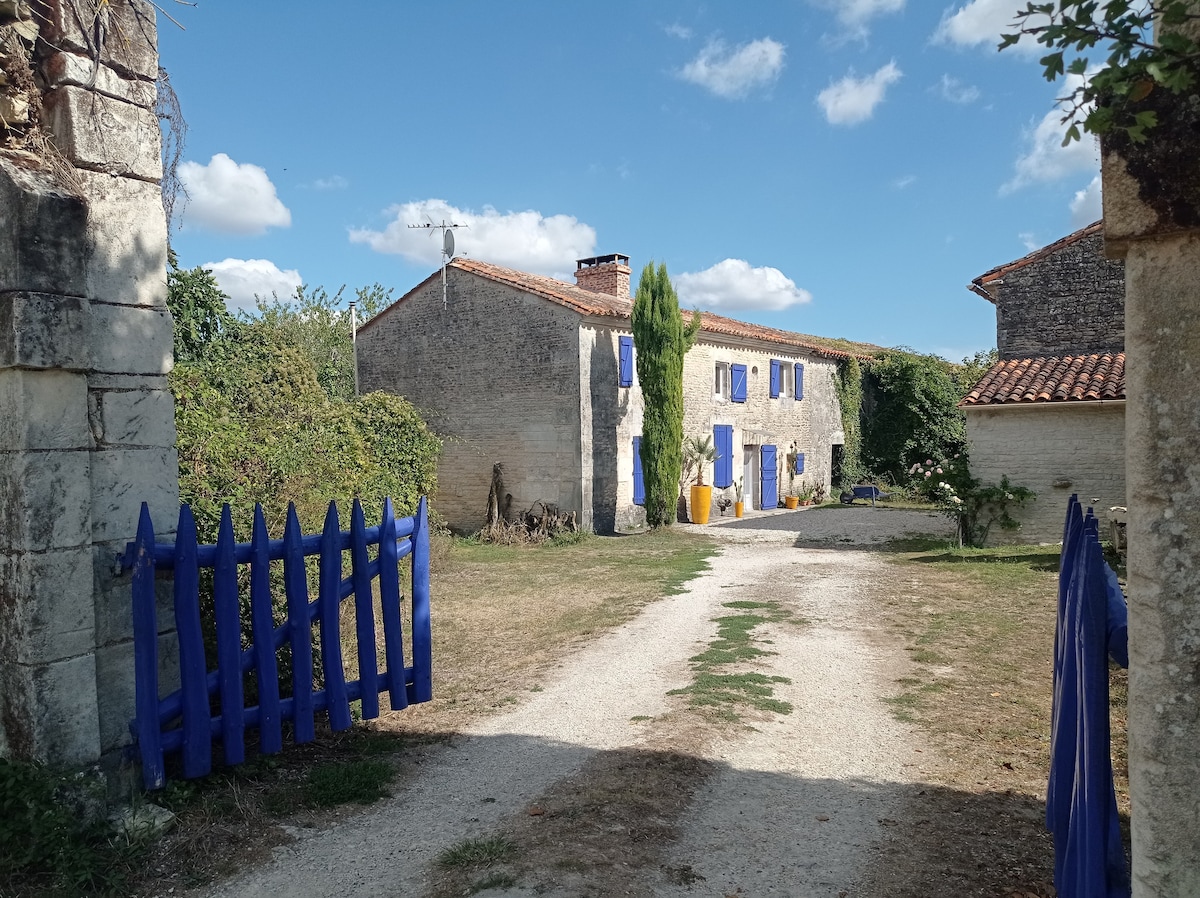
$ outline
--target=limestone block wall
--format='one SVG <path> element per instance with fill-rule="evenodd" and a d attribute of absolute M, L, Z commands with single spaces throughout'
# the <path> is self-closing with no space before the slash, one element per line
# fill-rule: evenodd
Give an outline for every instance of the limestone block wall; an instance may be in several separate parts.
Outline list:
<path fill-rule="evenodd" d="M 986 483 L 998 483 L 1004 474 L 1014 483 L 1035 490 L 1036 500 L 1012 515 L 1023 523 L 1020 531 L 990 533 L 989 542 L 1053 543 L 1061 541 L 1067 498 L 1076 492 L 1083 504 L 1094 503 L 1102 522 L 1106 521 L 1108 507 L 1126 504 L 1125 457 L 1125 404 L 1121 402 L 1078 402 L 1002 408 L 966 408 L 966 422 L 972 474 Z"/>
<path fill-rule="evenodd" d="M 620 387 L 618 379 L 619 340 L 621 336 L 631 337 L 630 330 L 615 328 L 607 323 L 586 323 L 580 328 L 582 471 L 585 506 L 590 508 L 589 526 L 596 532 L 605 533 L 639 528 L 645 525 L 645 508 L 633 504 L 633 438 L 642 432 L 644 402 L 635 373 L 632 386 Z"/>
<path fill-rule="evenodd" d="M 987 288 L 996 297 L 997 319 L 997 343 L 1000 359 L 1085 354 L 1124 350 L 1125 283 L 1123 262 L 1104 258 L 1104 235 L 1095 235 L 1083 238 L 1005 275 L 1002 284 Z"/>
<path fill-rule="evenodd" d="M 166 308 L 166 226 L 159 190 L 159 132 L 153 110 L 157 61 L 153 6 L 141 0 L 114 0 L 109 7 L 121 38 L 104 45 L 95 66 L 84 22 L 67 3 L 50 3 L 42 34 L 51 51 L 38 61 L 46 87 L 43 115 L 56 148 L 75 170 L 55 173 L 28 160 L 0 158 L 0 528 L 0 755 L 80 763 L 115 757 L 129 740 L 128 723 L 134 713 L 129 581 L 114 574 L 114 559 L 135 533 L 139 504 L 148 500 L 157 522 L 173 522 L 178 505 L 173 402 L 165 381 L 172 362 L 171 320 Z M 164 666 L 173 655 L 169 628 L 163 627 Z"/>
<path fill-rule="evenodd" d="M 511 493 L 514 514 L 540 500 L 585 513 L 581 466 L 579 315 L 544 300 L 456 268 L 448 268 L 448 295 L 444 308 L 440 275 L 432 277 L 359 331 L 358 363 L 361 391 L 383 390 L 401 395 L 422 410 L 431 426 L 445 439 L 434 508 L 456 531 L 473 532 L 484 525 L 493 463 L 503 464 L 506 490 Z"/>

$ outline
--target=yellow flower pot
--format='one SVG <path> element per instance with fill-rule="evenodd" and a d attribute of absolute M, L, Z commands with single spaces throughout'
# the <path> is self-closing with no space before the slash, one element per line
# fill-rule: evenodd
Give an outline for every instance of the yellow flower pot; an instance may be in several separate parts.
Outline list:
<path fill-rule="evenodd" d="M 742 518 L 744 511 L 744 502 L 740 501 L 735 501 L 734 506 L 735 518 Z"/>
<path fill-rule="evenodd" d="M 785 496 L 784 498 L 785 508 L 790 509 L 797 509 L 799 502 L 798 496 Z"/>
<path fill-rule="evenodd" d="M 692 522 L 696 524 L 707 524 L 710 516 L 712 496 L 712 487 L 708 485 L 692 485 L 690 492 L 689 514 Z"/>

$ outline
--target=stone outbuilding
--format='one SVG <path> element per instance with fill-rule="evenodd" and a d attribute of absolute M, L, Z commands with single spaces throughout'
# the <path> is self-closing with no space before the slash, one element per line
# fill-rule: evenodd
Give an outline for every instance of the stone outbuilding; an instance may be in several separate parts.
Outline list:
<path fill-rule="evenodd" d="M 438 271 L 360 328 L 356 342 L 361 390 L 382 390 L 402 395 L 424 412 L 430 425 L 445 438 L 435 508 L 455 531 L 472 532 L 484 526 L 494 464 L 501 465 L 507 498 L 501 510 L 511 518 L 541 502 L 578 515 L 580 527 L 603 533 L 644 525 L 639 448 L 644 413 L 631 332 L 630 269 L 627 256 L 615 254 L 578 260 L 576 284 L 459 257 Z M 879 348 L 765 328 L 704 312 L 698 339 L 684 360 L 685 436 L 711 435 L 721 457 L 704 475 L 716 498 L 734 499 L 736 484 L 743 484 L 746 508 L 775 508 L 780 497 L 804 484 L 828 491 L 843 433 L 834 380 L 840 362 Z"/>
<path fill-rule="evenodd" d="M 1004 538 L 1030 542 L 1053 542 L 1061 539 L 1067 498 L 1073 492 L 1102 511 L 1125 504 L 1125 437 L 1124 272 L 1122 262 L 1105 258 L 1102 222 L 1096 222 L 1020 259 L 998 267 L 975 279 L 969 289 L 996 305 L 998 361 L 963 400 L 973 476 L 994 484 L 1005 474 L 1013 483 L 1035 490 L 1038 499 L 1014 514 L 1022 529 Z"/>

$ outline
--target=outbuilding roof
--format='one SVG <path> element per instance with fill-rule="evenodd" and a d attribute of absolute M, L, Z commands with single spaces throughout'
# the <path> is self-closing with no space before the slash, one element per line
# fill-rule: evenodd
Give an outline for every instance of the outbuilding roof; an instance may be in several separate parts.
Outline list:
<path fill-rule="evenodd" d="M 459 257 L 450 261 L 447 266 L 522 290 L 586 315 L 630 319 L 632 304 L 630 299 L 590 290 L 549 277 L 516 270 L 470 258 Z M 751 339 L 780 344 L 830 358 L 845 359 L 852 357 L 867 358 L 884 349 L 872 344 L 801 334 L 748 323 L 702 311 L 701 316 L 701 330 L 710 334 Z M 436 277 L 436 272 L 359 329 L 367 328 L 391 309 L 402 303 Z"/>
<path fill-rule="evenodd" d="M 1071 356 L 1005 360 L 995 363 L 959 404 L 963 408 L 990 406 L 1030 405 L 1049 403 L 1125 400 L 1125 352 Z"/>
<path fill-rule="evenodd" d="M 1087 237 L 1103 234 L 1103 220 L 1099 220 L 1052 243 L 1038 249 L 1016 260 L 996 267 L 974 279 L 969 286 L 971 290 L 993 302 L 995 298 L 986 292 L 986 286 L 999 282 L 1008 274 L 1047 257 L 1060 250 Z"/>

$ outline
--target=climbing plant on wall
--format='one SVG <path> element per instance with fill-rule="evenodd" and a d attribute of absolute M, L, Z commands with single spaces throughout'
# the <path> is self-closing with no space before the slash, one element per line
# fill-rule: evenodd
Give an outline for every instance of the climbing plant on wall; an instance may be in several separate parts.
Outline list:
<path fill-rule="evenodd" d="M 840 408 L 844 442 L 840 476 L 841 483 L 834 486 L 840 486 L 856 482 L 865 474 L 862 459 L 862 426 L 861 422 L 863 395 L 862 368 L 858 358 L 852 356 L 846 360 L 840 362 L 834 384 Z"/>
<path fill-rule="evenodd" d="M 694 313 L 690 324 L 684 324 L 676 292 L 669 278 L 665 264 L 656 267 L 651 262 L 643 268 L 631 313 L 638 380 L 643 394 L 644 412 L 640 451 L 645 489 L 646 523 L 652 527 L 668 525 L 675 520 L 682 463 L 683 419 L 683 358 L 694 341 L 700 325 L 699 313 Z"/>

